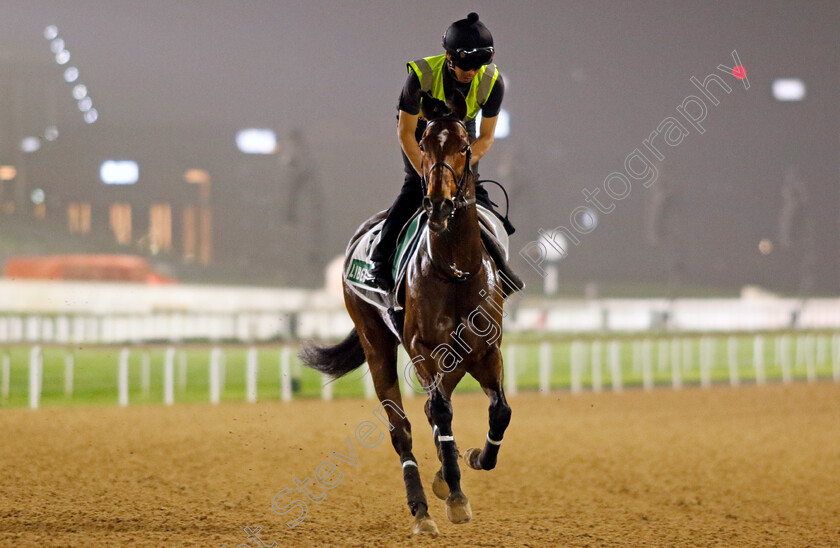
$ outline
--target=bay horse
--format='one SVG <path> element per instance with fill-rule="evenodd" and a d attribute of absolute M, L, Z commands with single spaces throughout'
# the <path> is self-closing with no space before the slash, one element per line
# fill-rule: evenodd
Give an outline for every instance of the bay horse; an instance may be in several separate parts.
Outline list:
<path fill-rule="evenodd" d="M 421 140 L 424 190 L 423 207 L 426 213 L 429 232 L 407 273 L 402 340 L 427 398 L 425 406 L 441 466 L 432 480 L 433 494 L 446 501 L 446 514 L 451 523 L 468 523 L 472 514 L 470 504 L 460 485 L 459 453 L 452 431 L 453 408 L 450 400 L 453 390 L 467 372 L 475 378 L 489 398 L 489 431 L 483 449 L 467 449 L 463 458 L 470 468 L 489 471 L 496 466 L 498 452 L 512 413 L 503 391 L 503 364 L 500 349 L 505 283 L 497 273 L 496 265 L 482 244 L 475 198 L 475 178 L 470 166 L 470 140 L 463 121 L 467 109 L 463 96 L 458 94 L 445 103 L 425 95 L 422 102 L 423 116 L 429 121 Z M 300 355 L 306 365 L 337 379 L 367 361 L 376 391 L 391 424 L 391 441 L 401 461 L 409 509 L 414 517 L 413 533 L 437 535 L 439 529 L 430 515 L 412 446 L 411 425 L 402 408 L 397 357 L 398 339 L 387 327 L 381 310 L 359 298 L 344 281 L 344 300 L 355 327 L 342 342 L 334 346 L 305 345 Z M 362 225 L 354 236 L 357 240 L 382 214 Z"/>

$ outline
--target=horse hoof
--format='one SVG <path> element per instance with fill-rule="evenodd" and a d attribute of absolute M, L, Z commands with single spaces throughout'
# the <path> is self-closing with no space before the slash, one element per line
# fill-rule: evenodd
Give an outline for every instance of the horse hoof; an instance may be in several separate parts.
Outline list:
<path fill-rule="evenodd" d="M 446 500 L 446 511 L 448 519 L 455 524 L 460 524 L 469 522 L 472 515 L 470 503 L 465 495 L 461 492 L 459 493 L 450 493 Z"/>
<path fill-rule="evenodd" d="M 466 450 L 463 457 L 467 465 L 471 468 L 477 470 L 482 470 L 480 462 L 480 456 L 481 450 L 477 448 L 471 448 Z"/>
<path fill-rule="evenodd" d="M 450 489 L 443 476 L 440 469 L 435 475 L 432 482 L 432 488 L 433 492 L 438 498 L 442 500 L 446 500 L 450 493 Z"/>
<path fill-rule="evenodd" d="M 433 519 L 430 516 L 426 515 L 427 516 L 415 518 L 415 521 L 413 529 L 413 534 L 418 535 L 427 535 L 436 536 L 439 534 L 439 530 Z"/>

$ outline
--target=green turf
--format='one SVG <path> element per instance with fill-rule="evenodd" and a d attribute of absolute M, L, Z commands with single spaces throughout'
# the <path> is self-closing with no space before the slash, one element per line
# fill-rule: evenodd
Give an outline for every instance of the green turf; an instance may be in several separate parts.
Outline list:
<path fill-rule="evenodd" d="M 652 373 L 655 385 L 671 385 L 673 381 L 672 358 L 677 356 L 679 377 L 683 385 L 701 384 L 700 337 L 695 335 L 665 337 L 652 334 L 648 337 L 639 336 L 601 337 L 589 335 L 579 338 L 583 353 L 580 381 L 583 389 L 590 390 L 598 384 L 592 366 L 595 355 L 600 355 L 600 385 L 603 390 L 612 390 L 611 346 L 617 343 L 620 357 L 621 384 L 626 388 L 642 386 L 643 368 L 639 349 L 644 339 L 650 340 Z M 117 405 L 119 347 L 50 347 L 42 347 L 43 365 L 42 406 L 82 405 Z M 821 332 L 812 334 L 770 333 L 763 335 L 765 376 L 768 383 L 783 380 L 783 369 L 777 339 L 786 335 L 790 343 L 787 350 L 792 379 L 830 378 L 834 376 L 832 333 Z M 572 341 L 567 338 L 540 344 L 532 335 L 515 339 L 508 337 L 502 348 L 508 376 L 515 366 L 518 391 L 531 391 L 540 389 L 540 368 L 541 344 L 548 344 L 550 359 L 550 388 L 565 390 L 571 387 Z M 129 404 L 163 403 L 163 376 L 165 347 L 129 347 Z M 209 402 L 209 365 L 212 345 L 177 348 L 174 364 L 174 402 Z M 0 360 L 6 355 L 10 364 L 8 397 L 0 400 L 0 408 L 29 406 L 29 346 L 0 347 Z M 246 374 L 247 346 L 223 346 L 222 401 L 244 401 L 246 397 Z M 279 400 L 281 395 L 280 362 L 281 349 L 277 346 L 258 347 L 258 400 Z M 291 370 L 295 398 L 317 398 L 321 396 L 322 380 L 320 374 L 303 366 L 292 351 Z M 740 383 L 756 382 L 753 355 L 754 334 L 732 335 Z M 711 383 L 729 383 L 730 377 L 728 335 L 713 336 L 710 376 Z M 364 397 L 367 368 L 363 367 L 330 384 L 334 398 Z M 65 395 L 65 364 L 69 354 L 74 360 L 73 392 L 71 396 Z M 480 388 L 475 380 L 468 376 L 459 385 L 458 392 L 478 392 Z M 814 357 L 815 365 L 809 372 L 806 358 L 810 350 Z M 148 387 L 143 386 L 144 361 L 148 364 Z M 797 342 L 811 336 L 809 351 Z M 409 359 L 403 355 L 400 361 L 401 375 Z M 595 341 L 600 342 L 600 352 L 593 350 Z"/>

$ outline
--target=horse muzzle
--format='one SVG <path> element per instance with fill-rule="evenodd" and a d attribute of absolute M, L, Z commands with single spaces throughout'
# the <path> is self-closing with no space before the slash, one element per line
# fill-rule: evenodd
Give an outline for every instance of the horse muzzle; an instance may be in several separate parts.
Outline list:
<path fill-rule="evenodd" d="M 455 204 L 452 199 L 446 198 L 435 200 L 428 196 L 423 198 L 423 207 L 428 217 L 428 224 L 430 229 L 435 232 L 440 232 L 446 229 L 448 220 L 455 211 Z"/>

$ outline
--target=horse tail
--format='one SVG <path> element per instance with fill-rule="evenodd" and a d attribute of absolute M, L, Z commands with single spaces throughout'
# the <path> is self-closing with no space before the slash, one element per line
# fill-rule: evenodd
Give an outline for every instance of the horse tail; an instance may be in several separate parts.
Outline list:
<path fill-rule="evenodd" d="M 311 343 L 305 344 L 299 354 L 300 358 L 306 366 L 335 378 L 338 378 L 361 366 L 366 360 L 359 336 L 354 327 L 344 340 L 333 346 L 324 346 Z"/>

